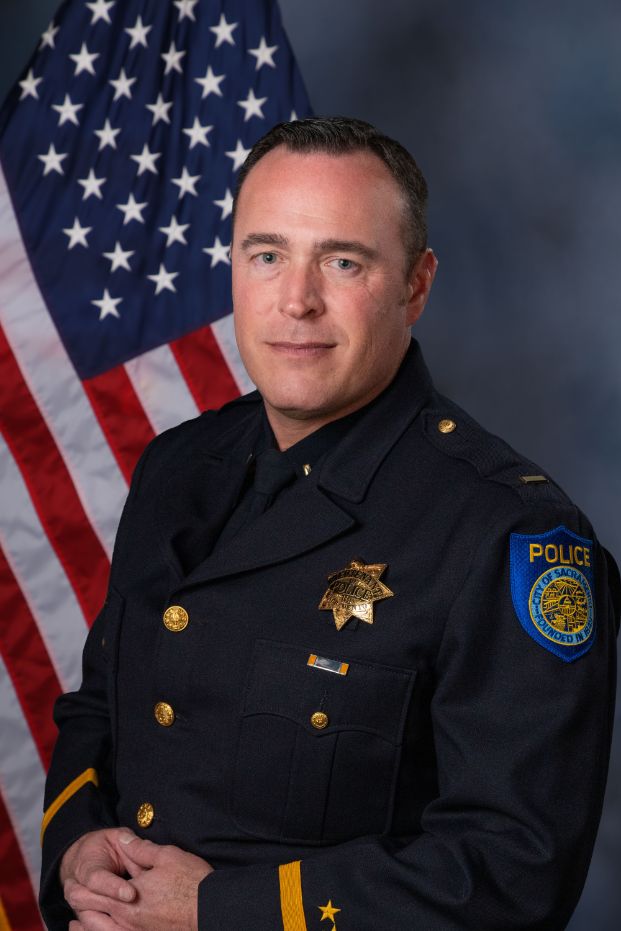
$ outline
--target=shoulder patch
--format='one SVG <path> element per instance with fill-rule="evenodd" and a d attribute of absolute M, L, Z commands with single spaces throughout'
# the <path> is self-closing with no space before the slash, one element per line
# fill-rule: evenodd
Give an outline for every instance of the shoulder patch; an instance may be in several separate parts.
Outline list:
<path fill-rule="evenodd" d="M 513 533 L 510 539 L 510 570 L 512 599 L 519 620 L 523 628 L 535 641 L 566 662 L 572 662 L 587 652 L 593 644 L 595 637 L 593 553 L 593 542 L 577 535 L 562 525 L 546 533 L 529 535 Z"/>

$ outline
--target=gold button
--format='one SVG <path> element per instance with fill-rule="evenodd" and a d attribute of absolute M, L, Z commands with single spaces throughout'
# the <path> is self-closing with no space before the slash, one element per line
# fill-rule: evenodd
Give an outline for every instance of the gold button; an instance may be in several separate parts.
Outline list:
<path fill-rule="evenodd" d="M 154 713 L 156 721 L 161 725 L 165 727 L 169 727 L 174 723 L 175 717 L 174 711 L 171 705 L 165 702 L 158 702 L 154 708 Z"/>
<path fill-rule="evenodd" d="M 150 826 L 154 819 L 154 809 L 151 803 L 146 802 L 141 804 L 137 811 L 136 818 L 138 825 L 142 828 L 146 828 Z"/>
<path fill-rule="evenodd" d="M 453 420 L 449 419 L 442 419 L 438 424 L 438 429 L 441 433 L 446 434 L 451 433 L 455 430 L 457 425 Z"/>
<path fill-rule="evenodd" d="M 184 630 L 187 626 L 189 622 L 189 616 L 187 611 L 181 606 L 174 605 L 167 608 L 163 616 L 163 622 L 167 629 L 174 632 L 178 632 Z"/>
<path fill-rule="evenodd" d="M 329 722 L 328 715 L 323 712 L 317 711 L 312 714 L 310 720 L 313 727 L 317 729 L 323 729 L 327 727 Z"/>

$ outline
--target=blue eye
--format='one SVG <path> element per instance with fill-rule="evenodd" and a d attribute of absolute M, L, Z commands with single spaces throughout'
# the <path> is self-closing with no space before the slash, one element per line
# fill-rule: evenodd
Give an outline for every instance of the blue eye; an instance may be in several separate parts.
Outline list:
<path fill-rule="evenodd" d="M 260 257 L 263 264 L 272 265 L 270 264 L 275 264 L 276 260 L 276 255 L 270 252 L 262 253 Z"/>
<path fill-rule="evenodd" d="M 354 267 L 352 260 L 346 259 L 338 259 L 337 262 L 339 268 L 343 270 L 348 270 Z"/>

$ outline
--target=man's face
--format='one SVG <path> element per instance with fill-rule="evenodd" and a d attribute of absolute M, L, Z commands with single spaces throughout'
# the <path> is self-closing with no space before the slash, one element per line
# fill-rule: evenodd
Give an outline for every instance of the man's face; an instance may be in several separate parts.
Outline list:
<path fill-rule="evenodd" d="M 232 251 L 234 314 L 238 347 L 248 372 L 263 396 L 270 421 L 279 439 L 278 426 L 293 421 L 306 421 L 304 433 L 361 407 L 381 392 L 391 381 L 408 346 L 410 326 L 421 313 L 432 282 L 436 261 L 428 249 L 409 275 L 403 237 L 404 201 L 399 187 L 379 158 L 366 151 L 336 156 L 323 153 L 300 154 L 278 147 L 263 157 L 249 173 L 243 185 L 237 206 Z"/>

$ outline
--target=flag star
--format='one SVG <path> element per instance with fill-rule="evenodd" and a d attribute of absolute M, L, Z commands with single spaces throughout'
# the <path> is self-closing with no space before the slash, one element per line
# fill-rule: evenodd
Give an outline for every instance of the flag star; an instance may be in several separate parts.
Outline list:
<path fill-rule="evenodd" d="M 37 89 L 38 84 L 42 82 L 43 78 L 39 77 L 35 78 L 33 74 L 33 69 L 30 69 L 27 74 L 26 78 L 19 82 L 21 89 L 20 100 L 24 99 L 25 97 L 30 96 L 36 99 L 39 97 Z"/>
<path fill-rule="evenodd" d="M 155 295 L 157 295 L 164 290 L 169 290 L 176 294 L 176 289 L 173 283 L 173 279 L 177 277 L 179 273 L 175 272 L 168 272 L 163 264 L 160 264 L 158 273 L 153 275 L 148 275 L 147 278 L 155 283 Z"/>
<path fill-rule="evenodd" d="M 209 147 L 209 143 L 207 139 L 207 135 L 214 127 L 210 125 L 201 125 L 197 117 L 195 117 L 192 127 L 181 130 L 190 137 L 190 149 L 199 144 Z"/>
<path fill-rule="evenodd" d="M 100 151 L 108 145 L 114 149 L 117 149 L 116 136 L 121 132 L 120 128 L 115 129 L 111 127 L 110 120 L 106 118 L 103 129 L 93 131 L 100 138 L 99 149 Z"/>
<path fill-rule="evenodd" d="M 223 220 L 232 214 L 233 198 L 230 190 L 227 188 L 226 192 L 222 200 L 214 200 L 213 203 L 217 206 L 221 208 L 222 212 L 221 220 Z"/>
<path fill-rule="evenodd" d="M 179 21 L 181 22 L 186 16 L 193 21 L 196 21 L 193 10 L 199 0 L 174 0 L 174 5 L 179 9 Z"/>
<path fill-rule="evenodd" d="M 124 217 L 123 226 L 134 220 L 142 223 L 146 222 L 142 216 L 142 211 L 147 207 L 147 202 L 140 203 L 140 204 L 135 201 L 134 196 L 130 193 L 127 203 L 116 205 L 118 209 L 124 213 Z"/>
<path fill-rule="evenodd" d="M 220 87 L 221 82 L 225 79 L 226 75 L 215 75 L 210 65 L 209 66 L 204 78 L 195 78 L 194 80 L 203 87 L 202 100 L 212 92 L 218 96 L 223 96 L 223 93 Z"/>
<path fill-rule="evenodd" d="M 52 20 L 47 29 L 42 34 L 39 46 L 40 50 L 46 47 L 55 48 L 55 37 L 61 27 L 55 26 Z"/>
<path fill-rule="evenodd" d="M 173 101 L 167 102 L 163 101 L 162 95 L 160 92 L 155 103 L 146 105 L 146 108 L 153 113 L 153 120 L 152 125 L 156 125 L 159 120 L 163 121 L 170 124 L 170 118 L 168 114 L 169 109 L 173 106 Z"/>
<path fill-rule="evenodd" d="M 55 171 L 62 175 L 65 174 L 61 164 L 62 160 L 67 157 L 67 153 L 57 153 L 53 144 L 51 143 L 47 154 L 38 155 L 38 157 L 44 164 L 44 176 L 53 171 Z"/>
<path fill-rule="evenodd" d="M 77 216 L 71 228 L 65 228 L 61 231 L 69 237 L 68 249 L 72 249 L 76 245 L 88 246 L 87 239 L 88 234 L 92 231 L 92 227 L 82 227 Z"/>
<path fill-rule="evenodd" d="M 189 227 L 189 224 L 179 224 L 175 216 L 173 215 L 169 226 L 164 226 L 159 228 L 160 231 L 166 234 L 167 238 L 166 247 L 170 247 L 174 242 L 178 242 L 187 245 L 187 241 L 184 234 Z"/>
<path fill-rule="evenodd" d="M 109 13 L 109 11 L 115 4 L 115 0 L 95 0 L 95 2 L 87 2 L 86 5 L 92 12 L 91 26 L 101 20 L 111 24 Z"/>
<path fill-rule="evenodd" d="M 119 75 L 118 79 L 113 79 L 108 81 L 115 89 L 113 101 L 115 101 L 123 96 L 131 100 L 132 98 L 131 87 L 136 80 L 136 77 L 128 78 L 124 68 L 122 68 Z"/>
<path fill-rule="evenodd" d="M 299 119 L 295 110 L 293 110 L 291 111 L 290 120 L 291 122 L 296 121 Z"/>
<path fill-rule="evenodd" d="M 196 182 L 200 179 L 201 175 L 193 176 L 189 175 L 187 168 L 184 166 L 180 177 L 171 179 L 174 184 L 178 185 L 179 189 L 179 198 L 181 198 L 187 193 L 198 196 L 197 192 L 195 188 Z"/>
<path fill-rule="evenodd" d="M 90 302 L 100 308 L 99 321 L 110 315 L 119 318 L 120 314 L 116 308 L 118 304 L 122 302 L 122 298 L 112 298 L 107 288 L 104 292 L 102 299 L 98 300 L 93 300 Z"/>
<path fill-rule="evenodd" d="M 123 268 L 129 271 L 131 271 L 129 259 L 136 252 L 131 250 L 123 250 L 119 241 L 117 241 L 113 252 L 103 253 L 103 256 L 111 262 L 111 272 L 113 272 L 119 268 Z"/>
<path fill-rule="evenodd" d="M 256 98 L 253 88 L 250 88 L 246 99 L 238 101 L 238 105 L 244 109 L 245 113 L 244 118 L 244 123 L 254 116 L 265 118 L 261 108 L 266 102 L 268 98 Z"/>
<path fill-rule="evenodd" d="M 138 172 L 138 176 L 142 175 L 145 171 L 149 171 L 155 174 L 159 174 L 155 165 L 155 161 L 161 157 L 161 153 L 151 152 L 146 143 L 144 143 L 142 153 L 130 156 L 132 160 L 136 161 L 139 167 Z"/>
<path fill-rule="evenodd" d="M 148 49 L 147 36 L 152 28 L 152 25 L 145 25 L 142 20 L 142 16 L 138 15 L 134 27 L 126 27 L 124 31 L 131 37 L 130 50 L 139 45 L 140 45 Z"/>
<path fill-rule="evenodd" d="M 75 68 L 74 77 L 85 71 L 95 76 L 95 70 L 92 62 L 99 57 L 99 53 L 90 53 L 87 48 L 85 43 L 82 43 L 81 48 L 79 53 L 68 55 L 75 63 Z"/>
<path fill-rule="evenodd" d="M 230 245 L 224 245 L 220 240 L 218 236 L 216 236 L 213 247 L 204 247 L 202 250 L 211 257 L 211 269 L 220 262 L 230 265 Z"/>
<path fill-rule="evenodd" d="M 177 50 L 174 40 L 170 44 L 168 52 L 160 54 L 166 64 L 164 73 L 166 76 L 172 69 L 182 74 L 181 60 L 186 53 L 186 50 Z"/>
<path fill-rule="evenodd" d="M 248 53 L 252 55 L 256 58 L 255 69 L 257 72 L 264 64 L 275 69 L 276 66 L 273 60 L 274 53 L 278 50 L 278 45 L 269 47 L 266 42 L 265 36 L 262 36 L 258 47 L 254 49 L 248 49 Z"/>
<path fill-rule="evenodd" d="M 106 182 L 106 178 L 97 178 L 94 173 L 94 169 L 91 169 L 86 179 L 78 179 L 78 183 L 83 186 L 84 190 L 82 199 L 85 200 L 92 195 L 100 199 L 103 197 L 100 188 Z"/>
<path fill-rule="evenodd" d="M 244 162 L 250 152 L 250 148 L 244 148 L 242 142 L 238 139 L 235 150 L 225 152 L 226 156 L 233 160 L 233 170 L 238 170 Z"/>
<path fill-rule="evenodd" d="M 228 23 L 225 17 L 224 13 L 222 13 L 218 24 L 209 28 L 216 36 L 216 40 L 215 47 L 218 48 L 224 41 L 235 46 L 235 41 L 232 36 L 233 30 L 238 27 L 238 23 Z"/>
<path fill-rule="evenodd" d="M 59 114 L 59 127 L 68 121 L 77 126 L 79 125 L 77 114 L 78 110 L 82 109 L 83 105 L 81 104 L 73 104 L 69 95 L 66 93 L 63 103 L 59 105 L 52 105 L 52 109 L 56 110 Z"/>

